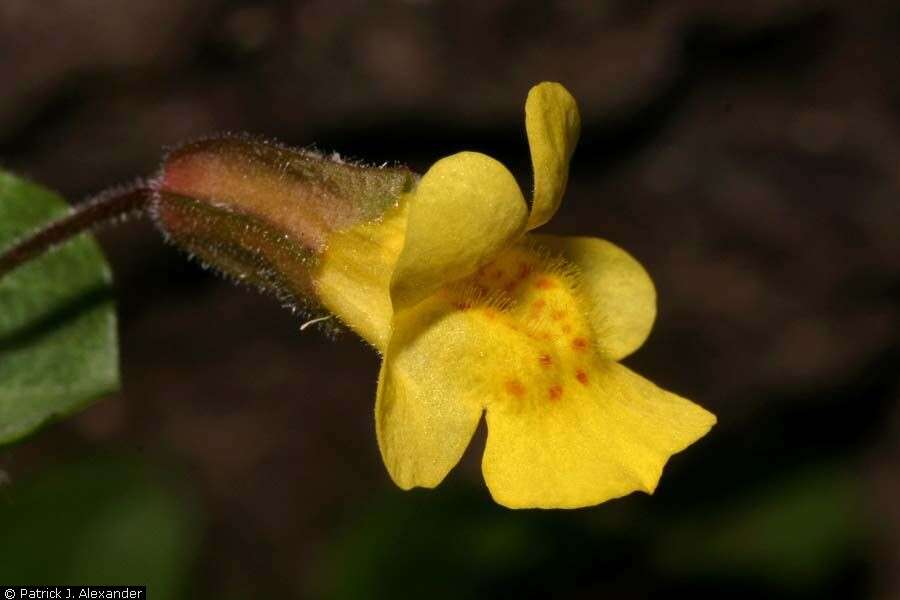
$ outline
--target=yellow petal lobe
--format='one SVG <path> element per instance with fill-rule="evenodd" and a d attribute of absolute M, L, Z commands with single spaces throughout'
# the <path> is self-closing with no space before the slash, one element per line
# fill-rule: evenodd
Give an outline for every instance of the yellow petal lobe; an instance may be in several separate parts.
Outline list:
<path fill-rule="evenodd" d="M 569 163 L 579 137 L 581 123 L 576 101 L 560 83 L 544 82 L 532 88 L 527 97 L 525 109 L 526 132 L 530 148 L 534 180 L 534 190 L 530 216 L 526 229 L 531 230 L 549 221 L 558 209 L 567 184 Z"/>
<path fill-rule="evenodd" d="M 490 409 L 487 414 L 488 438 L 482 466 L 487 485 L 497 503 L 513 508 L 575 508 L 593 505 L 637 491 L 653 493 L 667 459 L 706 434 L 715 422 L 715 417 L 697 405 L 661 389 L 616 362 L 600 361 L 576 368 L 574 376 L 564 384 L 560 400 L 543 406 L 510 404 Z"/>
<path fill-rule="evenodd" d="M 557 254 L 576 267 L 580 274 L 581 289 L 586 305 L 587 314 L 596 338 L 598 348 L 603 357 L 614 360 L 620 360 L 638 349 L 648 337 L 656 317 L 656 292 L 652 281 L 640 263 L 624 250 L 606 240 L 586 237 L 565 237 L 533 234 L 532 239 L 540 246 Z"/>
<path fill-rule="evenodd" d="M 420 301 L 433 293 L 444 284 L 471 274 L 518 238 L 523 231 L 527 215 L 526 205 L 515 179 L 503 165 L 488 156 L 472 152 L 463 152 L 440 160 L 431 167 L 411 194 L 405 240 L 391 282 L 391 297 L 396 311 Z"/>
<path fill-rule="evenodd" d="M 380 373 L 375 412 L 378 443 L 386 466 L 393 480 L 403 489 L 436 486 L 459 460 L 475 431 L 483 410 L 483 371 L 478 366 L 479 329 L 475 321 L 443 300 L 434 297 L 399 315 Z"/>

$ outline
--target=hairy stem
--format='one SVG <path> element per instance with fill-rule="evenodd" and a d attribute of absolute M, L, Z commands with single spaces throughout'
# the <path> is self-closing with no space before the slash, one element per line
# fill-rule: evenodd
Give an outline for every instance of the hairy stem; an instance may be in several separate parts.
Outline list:
<path fill-rule="evenodd" d="M 145 214 L 152 196 L 150 188 L 140 184 L 126 188 L 114 189 L 101 194 L 87 202 L 72 208 L 69 213 L 25 236 L 0 254 L 0 278 L 21 265 L 81 233 L 99 226 L 121 221 L 128 217 Z"/>

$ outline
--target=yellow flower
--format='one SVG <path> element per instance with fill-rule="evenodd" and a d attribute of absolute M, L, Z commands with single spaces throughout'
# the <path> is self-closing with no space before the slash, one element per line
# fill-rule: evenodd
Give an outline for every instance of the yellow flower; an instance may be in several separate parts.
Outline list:
<path fill-rule="evenodd" d="M 534 173 L 534 191 L 530 211 L 512 174 L 495 159 L 468 151 L 441 159 L 381 217 L 331 234 L 311 278 L 319 301 L 383 353 L 375 411 L 378 444 L 390 475 L 401 488 L 437 486 L 461 457 L 484 412 L 489 433 L 482 463 L 484 477 L 494 500 L 508 507 L 574 508 L 596 504 L 638 490 L 653 493 L 667 459 L 707 433 L 716 417 L 692 402 L 661 389 L 618 363 L 646 340 L 655 317 L 655 289 L 640 263 L 617 246 L 597 238 L 539 235 L 528 233 L 549 220 L 558 208 L 567 182 L 569 160 L 579 135 L 580 120 L 575 100 L 559 83 L 543 83 L 531 89 L 525 106 L 527 134 Z"/>

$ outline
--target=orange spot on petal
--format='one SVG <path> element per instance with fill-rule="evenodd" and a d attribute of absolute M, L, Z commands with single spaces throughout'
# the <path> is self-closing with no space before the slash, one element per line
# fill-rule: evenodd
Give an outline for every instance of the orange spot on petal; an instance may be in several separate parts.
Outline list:
<path fill-rule="evenodd" d="M 572 342 L 572 347 L 577 351 L 583 351 L 587 349 L 588 343 L 586 339 L 582 337 L 575 337 Z"/>
<path fill-rule="evenodd" d="M 554 310 L 551 314 L 551 318 L 555 321 L 561 320 L 565 315 L 565 312 L 561 310 Z"/>
<path fill-rule="evenodd" d="M 541 354 L 539 357 L 539 362 L 542 366 L 547 367 L 551 366 L 552 364 L 552 359 L 550 355 L 548 354 Z"/>
<path fill-rule="evenodd" d="M 576 372 L 576 378 L 581 384 L 586 385 L 588 384 L 588 376 L 586 372 L 579 368 Z"/>
<path fill-rule="evenodd" d="M 559 385 L 554 385 L 549 388 L 548 393 L 550 401 L 556 401 L 561 397 L 562 393 L 562 387 Z"/>
<path fill-rule="evenodd" d="M 546 290 L 555 287 L 555 282 L 551 279 L 547 277 L 540 277 L 535 283 L 536 287 Z"/>
<path fill-rule="evenodd" d="M 525 389 L 522 383 L 517 379 L 514 379 L 506 381 L 505 386 L 506 391 L 511 395 L 519 398 L 523 397 L 525 393 Z"/>
<path fill-rule="evenodd" d="M 532 273 L 533 268 L 529 263 L 522 262 L 519 266 L 518 278 L 521 280 L 526 278 Z"/>

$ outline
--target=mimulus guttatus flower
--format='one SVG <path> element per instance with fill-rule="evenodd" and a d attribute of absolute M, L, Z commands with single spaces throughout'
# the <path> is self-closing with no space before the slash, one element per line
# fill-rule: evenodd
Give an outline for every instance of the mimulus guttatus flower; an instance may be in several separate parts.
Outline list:
<path fill-rule="evenodd" d="M 566 185 L 569 160 L 579 134 L 579 115 L 573 97 L 559 84 L 545 83 L 532 89 L 526 103 L 526 129 L 531 149 L 535 188 L 530 211 L 513 176 L 497 160 L 468 151 L 438 160 L 384 222 L 398 231 L 387 245 L 398 252 L 378 328 L 369 329 L 368 339 L 384 351 L 376 402 L 376 431 L 383 458 L 393 479 L 402 488 L 437 486 L 461 457 L 484 412 L 489 433 L 481 467 L 494 500 L 509 507 L 577 507 L 591 505 L 638 490 L 653 492 L 667 458 L 702 437 L 715 422 L 714 416 L 697 405 L 653 385 L 618 362 L 645 342 L 655 317 L 655 288 L 645 271 L 629 254 L 608 242 L 594 238 L 537 235 L 526 233 L 549 220 L 558 208 Z M 355 323 L 350 311 L 342 311 L 339 287 L 324 290 L 325 304 Z M 391 224 L 392 219 L 405 222 L 405 228 Z"/>
<path fill-rule="evenodd" d="M 659 388 L 618 362 L 643 344 L 655 320 L 655 287 L 636 259 L 608 241 L 587 237 L 561 237 L 529 233 L 549 220 L 560 206 L 580 125 L 576 102 L 560 84 L 544 83 L 530 90 L 524 111 L 534 174 L 534 193 L 529 207 L 513 176 L 500 162 L 480 153 L 464 152 L 439 160 L 420 179 L 405 169 L 380 170 L 335 162 L 323 167 L 321 156 L 248 140 L 220 139 L 187 146 L 169 156 L 156 182 L 156 220 L 172 240 L 229 274 L 275 291 L 284 298 L 312 297 L 383 354 L 375 410 L 377 440 L 389 474 L 401 488 L 436 487 L 459 460 L 484 414 L 488 433 L 481 469 L 494 500 L 508 507 L 572 508 L 592 505 L 636 491 L 653 492 L 669 457 L 708 433 L 716 417 L 694 403 Z"/>

